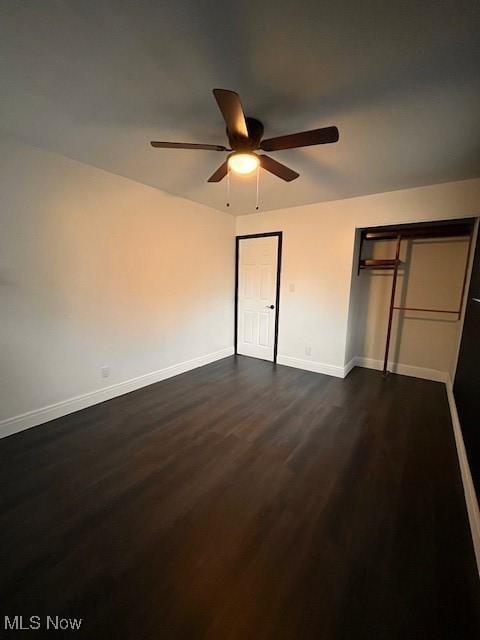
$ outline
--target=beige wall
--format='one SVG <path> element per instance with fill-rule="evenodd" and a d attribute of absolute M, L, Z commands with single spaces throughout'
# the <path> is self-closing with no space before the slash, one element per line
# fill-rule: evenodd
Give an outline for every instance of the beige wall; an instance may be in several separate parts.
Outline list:
<path fill-rule="evenodd" d="M 0 143 L 0 420 L 56 403 L 233 346 L 234 222 L 232 216 L 59 156 L 3 139 Z M 101 378 L 101 367 L 110 366 L 109 379 Z"/>
<path fill-rule="evenodd" d="M 237 217 L 237 233 L 244 234 L 271 231 L 284 231 L 284 238 L 279 335 L 279 349 L 280 361 L 287 359 L 289 363 L 341 375 L 346 364 L 356 355 L 355 330 L 359 322 L 354 305 L 349 310 L 352 267 L 356 228 L 376 225 L 475 216 L 480 213 L 480 179 L 471 180 L 393 192 Z M 311 347 L 311 356 L 305 354 L 307 347 Z"/>
<path fill-rule="evenodd" d="M 455 310 L 460 307 L 462 286 L 468 251 L 468 239 L 452 238 L 451 239 L 402 241 L 400 256 L 402 262 L 397 282 L 396 305 L 419 308 Z M 453 374 L 459 337 L 460 323 L 457 315 L 398 310 L 394 311 L 389 359 L 393 363 Z M 352 324 L 354 347 L 353 355 L 382 362 L 384 358 L 386 328 L 391 295 L 392 271 L 372 270 L 362 270 L 359 276 L 355 275 L 352 282 L 351 312 L 356 321 Z M 364 257 L 379 258 L 391 258 L 395 256 L 396 241 L 373 242 L 366 242 L 362 251 Z"/>

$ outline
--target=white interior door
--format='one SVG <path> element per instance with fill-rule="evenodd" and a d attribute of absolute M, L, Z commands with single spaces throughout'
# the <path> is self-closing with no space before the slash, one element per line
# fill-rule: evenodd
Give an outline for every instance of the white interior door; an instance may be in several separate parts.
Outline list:
<path fill-rule="evenodd" d="M 276 291 L 278 236 L 242 239 L 239 242 L 238 289 L 238 320 L 237 353 L 273 361 L 274 357 L 274 348 L 276 313 Z"/>

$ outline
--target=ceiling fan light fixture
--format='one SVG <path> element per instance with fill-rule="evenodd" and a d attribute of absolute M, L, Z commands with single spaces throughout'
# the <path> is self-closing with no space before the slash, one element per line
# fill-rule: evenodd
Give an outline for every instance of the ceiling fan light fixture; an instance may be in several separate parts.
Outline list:
<path fill-rule="evenodd" d="M 230 155 L 228 159 L 228 165 L 230 169 L 236 173 L 243 175 L 247 175 L 255 171 L 259 167 L 260 161 L 258 156 L 254 153 L 237 152 Z"/>
<path fill-rule="evenodd" d="M 204 150 L 222 152 L 232 152 L 208 179 L 208 183 L 217 183 L 229 176 L 230 169 L 237 174 L 248 176 L 257 170 L 257 184 L 259 173 L 259 167 L 285 181 L 290 182 L 299 177 L 299 173 L 282 164 L 273 158 L 262 153 L 258 155 L 253 151 L 258 150 L 270 152 L 339 142 L 339 133 L 336 126 L 331 126 L 279 136 L 267 139 L 263 139 L 264 127 L 261 121 L 245 115 L 238 93 L 225 89 L 216 88 L 212 91 L 226 126 L 226 132 L 230 148 L 223 145 L 159 141 L 151 141 L 151 147 L 163 149 L 171 149 Z"/>

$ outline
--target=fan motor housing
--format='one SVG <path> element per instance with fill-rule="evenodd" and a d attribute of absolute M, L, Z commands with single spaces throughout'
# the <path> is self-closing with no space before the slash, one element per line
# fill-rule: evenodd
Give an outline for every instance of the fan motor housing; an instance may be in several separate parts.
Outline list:
<path fill-rule="evenodd" d="M 246 121 L 249 137 L 247 138 L 237 135 L 231 134 L 227 127 L 226 132 L 231 148 L 235 151 L 251 151 L 259 148 L 260 143 L 264 132 L 264 126 L 260 121 L 254 118 L 246 117 Z"/>

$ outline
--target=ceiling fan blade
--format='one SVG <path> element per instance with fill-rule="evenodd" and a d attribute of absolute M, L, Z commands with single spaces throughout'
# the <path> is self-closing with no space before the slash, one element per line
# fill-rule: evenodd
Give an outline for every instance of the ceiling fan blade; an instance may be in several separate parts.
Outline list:
<path fill-rule="evenodd" d="M 157 148 L 180 149 L 196 149 L 201 150 L 224 151 L 229 151 L 226 147 L 222 145 L 199 144 L 193 143 L 181 143 L 171 142 L 151 141 L 151 146 Z"/>
<path fill-rule="evenodd" d="M 296 148 L 314 145 L 333 143 L 337 142 L 339 138 L 339 133 L 336 126 L 327 127 L 288 135 L 276 137 L 264 140 L 260 143 L 260 148 L 265 151 L 273 151 Z"/>
<path fill-rule="evenodd" d="M 233 91 L 222 89 L 214 89 L 213 93 L 226 124 L 229 131 L 233 136 L 238 136 L 248 138 L 248 131 L 245 116 L 239 95 Z"/>
<path fill-rule="evenodd" d="M 225 161 L 210 177 L 207 182 L 219 182 L 227 175 L 228 169 L 228 161 Z"/>
<path fill-rule="evenodd" d="M 280 178 L 288 182 L 289 182 L 299 177 L 299 174 L 288 167 L 278 162 L 272 158 L 263 154 L 259 155 L 261 167 L 266 170 Z"/>

